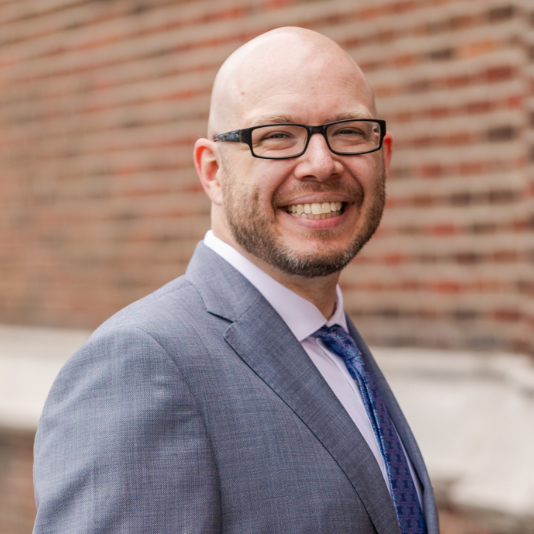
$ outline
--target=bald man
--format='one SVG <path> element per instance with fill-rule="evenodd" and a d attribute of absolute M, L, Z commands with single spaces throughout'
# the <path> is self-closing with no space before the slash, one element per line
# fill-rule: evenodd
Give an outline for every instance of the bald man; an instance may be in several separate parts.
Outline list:
<path fill-rule="evenodd" d="M 385 380 L 359 334 L 343 310 L 343 296 L 337 284 L 340 272 L 377 230 L 384 205 L 384 186 L 391 154 L 391 136 L 376 113 L 372 90 L 360 69 L 338 45 L 320 34 L 297 28 L 281 28 L 258 37 L 237 50 L 220 68 L 213 89 L 207 138 L 197 140 L 193 154 L 201 183 L 211 202 L 211 228 L 195 252 L 186 274 L 115 315 L 100 327 L 64 367 L 52 387 L 39 427 L 35 446 L 36 534 L 211 533 L 438 534 L 438 523 L 430 481 L 415 440 Z"/>

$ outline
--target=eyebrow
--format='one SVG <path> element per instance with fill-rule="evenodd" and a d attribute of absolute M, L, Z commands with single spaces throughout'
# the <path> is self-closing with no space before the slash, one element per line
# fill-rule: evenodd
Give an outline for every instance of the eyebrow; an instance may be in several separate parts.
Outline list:
<path fill-rule="evenodd" d="M 258 126 L 267 124 L 290 123 L 304 124 L 304 121 L 297 116 L 277 115 L 265 115 L 256 119 L 251 126 Z M 327 121 L 325 122 L 333 122 L 341 120 L 356 119 L 371 119 L 373 118 L 371 114 L 359 111 L 357 112 L 345 112 L 337 114 Z"/>
<path fill-rule="evenodd" d="M 291 117 L 284 115 L 265 115 L 267 116 L 262 116 L 258 118 L 253 122 L 252 126 L 256 126 L 265 124 L 269 124 L 274 123 L 272 124 L 283 123 L 292 123 L 299 122 L 298 117 Z"/>
<path fill-rule="evenodd" d="M 346 112 L 335 115 L 333 119 L 327 122 L 332 122 L 341 120 L 354 119 L 373 119 L 373 117 L 370 113 L 364 112 L 358 111 L 360 112 L 352 112 L 346 113 Z"/>

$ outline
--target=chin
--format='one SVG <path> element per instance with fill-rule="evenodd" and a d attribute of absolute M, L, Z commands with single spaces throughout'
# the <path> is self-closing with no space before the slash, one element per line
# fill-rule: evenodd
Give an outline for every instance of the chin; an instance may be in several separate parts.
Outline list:
<path fill-rule="evenodd" d="M 325 277 L 340 271 L 349 263 L 361 248 L 362 245 L 360 240 L 354 240 L 353 242 L 344 247 L 318 252 L 317 249 L 324 245 L 319 243 L 311 249 L 307 246 L 305 250 L 296 250 L 278 243 L 277 246 L 271 247 L 268 254 L 264 254 L 261 259 L 285 274 L 307 278 Z"/>

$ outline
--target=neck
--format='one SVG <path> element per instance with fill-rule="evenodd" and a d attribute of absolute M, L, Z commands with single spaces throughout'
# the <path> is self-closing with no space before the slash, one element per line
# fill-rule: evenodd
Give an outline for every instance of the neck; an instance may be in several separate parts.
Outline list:
<path fill-rule="evenodd" d="M 329 319 L 334 313 L 336 301 L 336 287 L 339 277 L 339 272 L 325 277 L 320 277 L 310 278 L 287 275 L 272 267 L 266 264 L 261 265 L 256 264 L 281 284 L 314 304 L 321 312 L 325 318 Z"/>
<path fill-rule="evenodd" d="M 246 251 L 232 240 L 225 239 L 225 236 L 214 232 L 217 237 L 236 249 L 245 257 L 269 275 L 278 282 L 305 299 L 313 303 L 327 319 L 333 315 L 336 301 L 336 287 L 340 273 L 337 272 L 327 276 L 310 278 L 301 276 L 290 275 L 278 269 Z"/>

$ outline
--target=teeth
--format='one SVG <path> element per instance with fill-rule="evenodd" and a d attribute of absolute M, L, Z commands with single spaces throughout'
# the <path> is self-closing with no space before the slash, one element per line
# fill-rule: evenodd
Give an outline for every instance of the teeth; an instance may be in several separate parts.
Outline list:
<path fill-rule="evenodd" d="M 325 202 L 321 203 L 311 203 L 292 205 L 286 206 L 287 212 L 295 216 L 303 218 L 320 219 L 331 218 L 329 217 L 340 215 L 342 211 L 343 203 L 341 202 Z"/>

